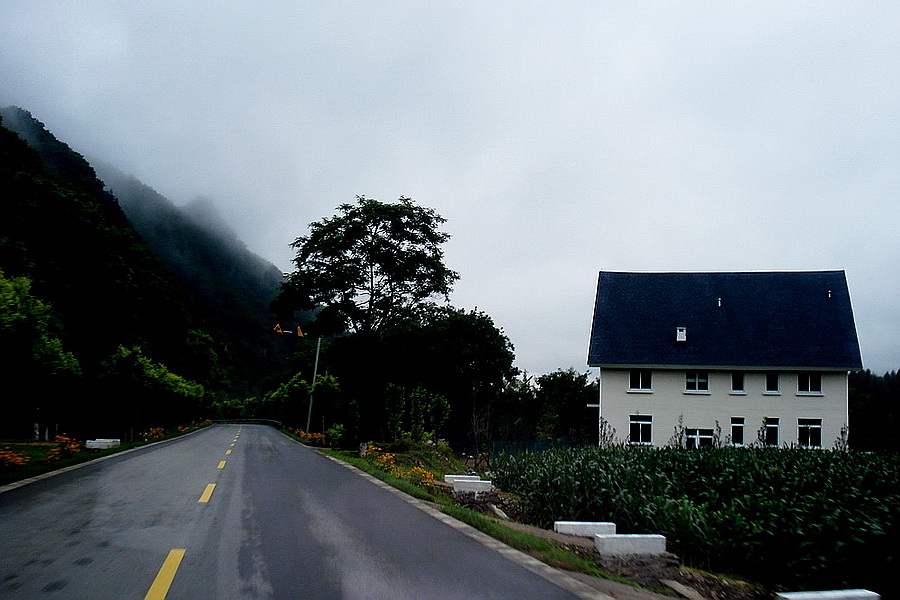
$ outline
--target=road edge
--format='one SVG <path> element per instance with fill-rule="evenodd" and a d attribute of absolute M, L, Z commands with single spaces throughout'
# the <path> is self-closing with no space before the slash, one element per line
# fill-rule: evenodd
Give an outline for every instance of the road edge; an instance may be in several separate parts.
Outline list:
<path fill-rule="evenodd" d="M 318 453 L 322 457 L 326 458 L 362 477 L 377 486 L 397 496 L 416 508 L 487 547 L 496 551 L 512 561 L 547 580 L 553 584 L 585 600 L 615 600 L 611 596 L 599 591 L 555 568 L 525 553 L 511 547 L 465 523 L 460 521 L 397 489 L 352 465 L 326 454 Z M 292 438 L 285 436 L 293 441 L 303 445 Z"/>
<path fill-rule="evenodd" d="M 108 460 L 124 456 L 131 453 L 153 447 L 154 446 L 173 442 L 177 440 L 184 439 L 207 429 L 209 426 L 203 427 L 185 434 L 136 447 L 125 450 L 52 471 L 0 486 L 0 494 L 2 494 L 49 478 Z"/>

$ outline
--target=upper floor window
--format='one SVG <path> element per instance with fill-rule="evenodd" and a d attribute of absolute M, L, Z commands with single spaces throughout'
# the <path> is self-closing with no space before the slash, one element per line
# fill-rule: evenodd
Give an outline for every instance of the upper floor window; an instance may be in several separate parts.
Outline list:
<path fill-rule="evenodd" d="M 766 381 L 765 392 L 771 394 L 775 394 L 780 393 L 780 374 L 776 372 L 766 372 Z"/>
<path fill-rule="evenodd" d="M 704 371 L 687 371 L 686 376 L 685 387 L 686 391 L 693 391 L 697 392 L 701 391 L 705 392 L 709 390 L 709 383 L 708 372 Z"/>
<path fill-rule="evenodd" d="M 745 376 L 743 372 L 732 372 L 731 377 L 731 393 L 741 394 L 745 393 Z"/>
<path fill-rule="evenodd" d="M 798 373 L 798 394 L 822 394 L 822 378 L 820 373 Z"/>
<path fill-rule="evenodd" d="M 652 444 L 652 416 L 648 415 L 630 415 L 629 420 L 630 427 L 629 438 L 629 442 L 633 444 Z"/>
<path fill-rule="evenodd" d="M 798 445 L 802 447 L 813 448 L 822 448 L 822 419 L 800 418 L 798 421 Z"/>
<path fill-rule="evenodd" d="M 629 390 L 650 391 L 652 388 L 652 371 L 649 369 L 632 369 L 630 373 Z"/>

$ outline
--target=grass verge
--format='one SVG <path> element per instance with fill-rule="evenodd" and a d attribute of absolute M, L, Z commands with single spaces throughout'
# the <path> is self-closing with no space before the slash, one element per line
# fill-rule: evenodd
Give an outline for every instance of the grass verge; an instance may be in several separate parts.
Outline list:
<path fill-rule="evenodd" d="M 398 478 L 378 468 L 366 459 L 360 457 L 355 453 L 351 451 L 316 448 L 319 452 L 348 463 L 409 495 L 421 500 L 446 506 L 452 502 L 444 495 L 434 493 L 403 479 Z"/>

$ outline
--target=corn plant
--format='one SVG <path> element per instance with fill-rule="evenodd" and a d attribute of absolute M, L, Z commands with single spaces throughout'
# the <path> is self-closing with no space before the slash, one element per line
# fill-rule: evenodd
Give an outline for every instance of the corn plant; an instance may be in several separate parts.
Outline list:
<path fill-rule="evenodd" d="M 900 456 L 778 448 L 639 448 L 615 446 L 607 448 L 556 449 L 544 452 L 501 455 L 492 466 L 495 482 L 504 490 L 518 495 L 524 512 L 533 523 L 548 527 L 556 520 L 614 521 L 622 533 L 660 533 L 667 536 L 669 548 L 691 566 L 744 576 L 772 587 L 857 587 L 890 589 L 887 577 L 900 560 L 895 540 L 900 540 Z"/>

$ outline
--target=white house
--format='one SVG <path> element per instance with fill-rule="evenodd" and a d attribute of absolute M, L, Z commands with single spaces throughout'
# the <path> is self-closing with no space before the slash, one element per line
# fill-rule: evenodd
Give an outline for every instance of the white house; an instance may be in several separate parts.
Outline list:
<path fill-rule="evenodd" d="M 600 421 L 615 430 L 617 438 L 633 444 L 663 446 L 676 441 L 691 446 L 711 445 L 716 438 L 735 445 L 755 443 L 830 448 L 846 438 L 848 419 L 848 373 L 863 368 L 844 271 L 646 273 L 601 271 L 599 278 L 588 360 L 590 366 L 600 368 Z"/>

